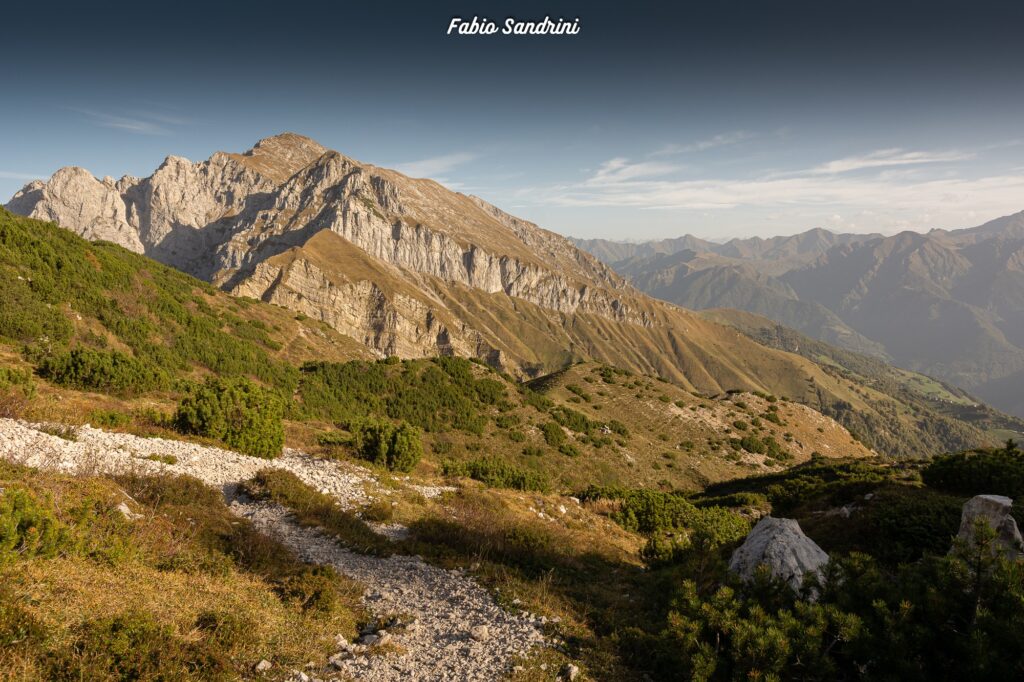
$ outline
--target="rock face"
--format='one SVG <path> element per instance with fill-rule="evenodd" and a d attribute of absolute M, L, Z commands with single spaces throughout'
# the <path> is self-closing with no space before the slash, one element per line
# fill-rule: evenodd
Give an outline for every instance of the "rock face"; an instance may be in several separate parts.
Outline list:
<path fill-rule="evenodd" d="M 287 133 L 265 139 L 243 154 L 217 152 L 198 164 L 171 155 L 149 178 L 97 179 L 81 168 L 62 168 L 47 182 L 29 183 L 6 206 L 15 213 L 54 222 L 88 239 L 108 240 L 213 283 L 232 293 L 262 299 L 325 322 L 380 354 L 406 357 L 455 354 L 476 357 L 522 378 L 561 369 L 577 359 L 592 359 L 676 381 L 691 390 L 714 394 L 730 389 L 757 390 L 817 400 L 821 389 L 837 381 L 784 353 L 770 351 L 735 332 L 639 293 L 604 265 L 559 236 L 506 213 L 480 199 L 451 191 L 439 184 L 356 161 L 300 135 Z"/>
<path fill-rule="evenodd" d="M 787 582 L 795 591 L 800 588 L 805 574 L 810 573 L 820 574 L 829 557 L 816 543 L 805 535 L 796 520 L 768 517 L 760 519 L 742 545 L 734 551 L 729 564 L 729 569 L 745 580 L 753 579 L 756 569 L 763 564 L 767 566 L 772 576 Z"/>
<path fill-rule="evenodd" d="M 970 546 L 974 544 L 976 535 L 976 523 L 983 521 L 996 531 L 996 549 L 1010 558 L 1019 558 L 1024 550 L 1024 541 L 1019 531 L 1015 520 L 1011 515 L 1012 499 L 1004 496 L 992 495 L 980 495 L 972 498 L 964 504 L 958 538 Z"/>

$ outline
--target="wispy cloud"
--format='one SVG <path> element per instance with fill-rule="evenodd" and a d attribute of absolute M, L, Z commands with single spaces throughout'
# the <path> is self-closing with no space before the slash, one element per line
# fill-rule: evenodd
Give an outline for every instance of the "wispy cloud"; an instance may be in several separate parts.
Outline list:
<path fill-rule="evenodd" d="M 847 157 L 822 164 L 810 170 L 811 174 L 822 175 L 837 174 L 870 169 L 909 165 L 944 163 L 973 159 L 976 154 L 957 151 L 934 152 L 920 151 L 908 151 L 898 148 L 876 150 L 866 155 Z"/>
<path fill-rule="evenodd" d="M 988 210 L 1020 210 L 1020 197 L 1024 196 L 1024 174 L 1020 168 L 980 177 L 964 177 L 948 168 L 935 168 L 925 173 L 926 165 L 970 159 L 974 154 L 962 152 L 912 152 L 899 149 L 888 149 L 826 163 L 807 169 L 784 174 L 764 173 L 747 178 L 681 179 L 670 176 L 677 167 L 654 161 L 633 163 L 623 158 L 611 158 L 582 181 L 546 188 L 533 187 L 520 190 L 519 197 L 525 200 L 563 206 L 626 207 L 648 209 L 722 210 L 735 208 L 781 210 L 811 209 L 838 213 L 851 207 L 861 211 L 922 211 L 948 209 L 962 211 L 984 207 Z"/>
<path fill-rule="evenodd" d="M 681 167 L 671 164 L 651 161 L 641 162 L 631 162 L 628 158 L 619 157 L 608 160 L 602 163 L 595 174 L 585 182 L 589 185 L 612 185 L 642 178 L 662 176 L 677 171 Z"/>
<path fill-rule="evenodd" d="M 687 144 L 668 144 L 656 151 L 649 154 L 650 157 L 666 156 L 700 152 L 719 147 L 733 145 L 753 137 L 753 133 L 741 130 L 716 135 L 710 138 Z"/>
<path fill-rule="evenodd" d="M 396 164 L 395 170 L 411 177 L 440 179 L 438 176 L 466 163 L 473 161 L 478 157 L 475 153 L 458 152 L 415 161 Z"/>
<path fill-rule="evenodd" d="M 116 114 L 88 109 L 74 107 L 70 109 L 85 116 L 98 126 L 120 130 L 135 134 L 148 135 L 172 135 L 174 127 L 187 124 L 189 120 L 176 116 L 144 111 L 132 111 Z"/>

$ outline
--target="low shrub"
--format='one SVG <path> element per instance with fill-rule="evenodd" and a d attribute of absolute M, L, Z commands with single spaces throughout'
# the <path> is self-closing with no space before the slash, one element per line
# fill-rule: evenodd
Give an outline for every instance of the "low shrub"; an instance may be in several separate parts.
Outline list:
<path fill-rule="evenodd" d="M 420 431 L 406 422 L 395 424 L 387 420 L 370 417 L 350 424 L 349 429 L 352 434 L 352 443 L 360 457 L 392 471 L 410 472 L 421 459 L 423 452 Z"/>
<path fill-rule="evenodd" d="M 77 348 L 63 354 L 45 357 L 39 364 L 38 370 L 41 376 L 59 385 L 88 390 L 100 390 L 118 394 L 133 395 L 168 386 L 169 382 L 167 375 L 156 366 L 117 351 L 100 351 L 87 348 Z"/>
<path fill-rule="evenodd" d="M 563 444 L 566 440 L 566 436 L 560 425 L 554 422 L 546 422 L 541 429 L 546 443 L 550 446 L 557 448 Z"/>
<path fill-rule="evenodd" d="M 442 464 L 443 473 L 448 476 L 463 476 L 483 482 L 488 486 L 524 490 L 546 491 L 549 486 L 545 476 L 541 473 L 517 467 L 495 457 L 491 457 L 462 462 L 447 460 Z"/>
<path fill-rule="evenodd" d="M 174 424 L 182 432 L 213 438 L 242 453 L 263 458 L 273 458 L 281 453 L 284 437 L 283 420 L 284 403 L 277 393 L 264 389 L 247 379 L 211 379 L 201 386 L 194 387 L 180 402 L 174 417 Z"/>
<path fill-rule="evenodd" d="M 1004 448 L 945 455 L 934 458 L 921 472 L 923 481 L 929 486 L 941 490 L 966 496 L 982 494 L 997 494 L 1017 498 L 1024 495 L 1024 454 L 1012 440 Z"/>
<path fill-rule="evenodd" d="M 95 679 L 184 681 L 193 679 L 192 671 L 202 670 L 204 679 L 213 680 L 230 679 L 230 662 L 204 641 L 192 642 L 178 637 L 169 627 L 159 624 L 150 613 L 143 611 L 131 611 L 117 616 L 87 621 L 81 628 L 77 639 L 70 649 L 56 657 L 50 679 L 63 680 Z"/>
<path fill-rule="evenodd" d="M 67 527 L 56 517 L 52 503 L 40 500 L 37 494 L 27 488 L 10 486 L 0 492 L 0 566 L 19 560 L 26 560 L 35 557 L 52 557 L 72 543 Z"/>

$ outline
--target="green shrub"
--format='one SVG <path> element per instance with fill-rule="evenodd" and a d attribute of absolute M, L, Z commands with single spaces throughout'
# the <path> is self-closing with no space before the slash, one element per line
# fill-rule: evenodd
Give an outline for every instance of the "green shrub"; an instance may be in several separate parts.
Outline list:
<path fill-rule="evenodd" d="M 108 428 L 116 428 L 128 425 L 131 421 L 131 416 L 124 413 L 112 410 L 93 410 L 88 417 L 89 423 L 94 426 Z"/>
<path fill-rule="evenodd" d="M 39 372 L 41 376 L 59 385 L 88 390 L 100 390 L 118 394 L 133 395 L 168 386 L 169 380 L 164 372 L 152 365 L 117 351 L 99 351 L 86 348 L 77 348 L 69 352 L 54 356 L 45 357 L 39 364 Z"/>
<path fill-rule="evenodd" d="M 351 444 L 352 440 L 350 435 L 336 431 L 332 431 L 319 434 L 317 437 L 317 442 L 320 446 L 329 447 L 345 446 Z"/>
<path fill-rule="evenodd" d="M 546 422 L 542 427 L 542 432 L 546 443 L 550 446 L 557 448 L 563 444 L 566 440 L 566 435 L 559 424 L 552 422 Z"/>
<path fill-rule="evenodd" d="M 348 423 L 375 416 L 404 421 L 428 433 L 440 433 L 454 429 L 477 435 L 482 435 L 489 421 L 487 411 L 506 406 L 507 391 L 504 383 L 491 377 L 476 378 L 473 363 L 466 359 L 441 357 L 428 360 L 407 360 L 395 363 L 355 361 L 343 363 L 307 363 L 303 365 L 299 390 L 302 400 L 295 408 L 304 416 L 327 419 L 340 423 Z"/>
<path fill-rule="evenodd" d="M 607 423 L 608 428 L 614 433 L 620 436 L 625 437 L 629 437 L 629 432 L 626 426 L 622 422 L 613 419 Z"/>
<path fill-rule="evenodd" d="M 482 482 L 489 486 L 522 490 L 546 491 L 549 486 L 547 481 L 543 474 L 515 466 L 495 457 L 490 457 L 461 462 L 446 460 L 442 466 L 443 473 L 447 476 L 465 476 Z"/>
<path fill-rule="evenodd" d="M 396 424 L 386 420 L 374 418 L 367 418 L 350 424 L 349 429 L 352 434 L 352 443 L 360 457 L 392 471 L 410 472 L 421 459 L 423 451 L 420 433 L 416 428 L 404 422 Z"/>
<path fill-rule="evenodd" d="M 922 479 L 930 487 L 966 496 L 982 494 L 997 494 L 1017 498 L 1024 496 L 1024 453 L 1011 441 L 1005 448 L 961 453 L 935 457 L 922 471 Z"/>
<path fill-rule="evenodd" d="M 737 543 L 747 536 L 751 526 L 744 517 L 727 509 L 712 506 L 698 509 L 696 514 L 690 519 L 683 535 L 674 532 L 670 537 L 659 533 L 652 535 L 641 552 L 641 556 L 649 565 L 658 566 L 686 563 L 702 563 L 710 559 L 710 555 L 720 548 Z"/>
<path fill-rule="evenodd" d="M 69 651 L 65 651 L 55 658 L 51 679 L 64 680 L 93 679 L 186 681 L 194 678 L 192 671 L 201 670 L 205 679 L 216 680 L 229 679 L 230 662 L 205 642 L 190 642 L 176 636 L 170 628 L 159 624 L 151 614 L 143 611 L 131 611 L 118 616 L 87 621 L 80 629 L 80 635 Z"/>
<path fill-rule="evenodd" d="M 55 516 L 52 505 L 39 500 L 36 494 L 26 488 L 11 486 L 0 492 L 0 566 L 19 559 L 23 560 L 38 557 L 50 558 L 71 545 L 68 529 Z"/>
<path fill-rule="evenodd" d="M 216 439 L 245 454 L 272 459 L 281 453 L 284 437 L 282 420 L 284 407 L 282 400 L 276 392 L 264 389 L 246 379 L 211 379 L 201 386 L 194 387 L 180 402 L 174 417 L 175 426 L 183 432 Z"/>
<path fill-rule="evenodd" d="M 331 566 L 310 566 L 284 582 L 283 591 L 286 596 L 298 602 L 304 611 L 314 611 L 324 614 L 334 613 L 341 609 L 342 603 L 341 592 L 339 588 L 340 577 Z"/>
<path fill-rule="evenodd" d="M 618 500 L 620 504 L 619 509 L 611 514 L 611 518 L 628 530 L 644 533 L 650 533 L 687 527 L 693 524 L 699 515 L 697 508 L 680 494 L 646 489 L 623 489 L 625 488 L 591 486 L 580 495 L 581 500 L 590 501 L 602 499 Z"/>
<path fill-rule="evenodd" d="M 558 450 L 561 454 L 572 457 L 577 457 L 582 454 L 580 450 L 574 445 L 570 443 L 566 442 L 559 446 Z"/>
<path fill-rule="evenodd" d="M 562 406 L 551 408 L 550 412 L 555 421 L 560 425 L 578 433 L 588 433 L 592 430 L 598 428 L 599 424 L 591 420 L 581 413 L 569 408 Z"/>

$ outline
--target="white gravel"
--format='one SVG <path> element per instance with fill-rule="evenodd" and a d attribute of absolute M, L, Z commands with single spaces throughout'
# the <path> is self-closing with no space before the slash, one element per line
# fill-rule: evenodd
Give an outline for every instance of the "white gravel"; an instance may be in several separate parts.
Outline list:
<path fill-rule="evenodd" d="M 399 614 L 412 618 L 411 626 L 390 636 L 395 650 L 378 655 L 356 649 L 333 658 L 335 673 L 361 680 L 494 680 L 509 670 L 517 657 L 544 643 L 539 622 L 527 614 L 513 614 L 500 608 L 490 595 L 462 572 L 442 569 L 408 556 L 376 557 L 352 553 L 321 533 L 295 524 L 283 508 L 233 500 L 232 511 L 253 521 L 258 528 L 284 542 L 305 561 L 329 565 L 365 585 L 364 602 L 372 614 L 383 619 Z M 86 426 L 78 428 L 76 442 L 40 431 L 40 425 L 0 418 L 0 458 L 30 466 L 72 473 L 155 473 L 161 471 L 191 475 L 231 495 L 237 485 L 267 466 L 288 470 L 313 487 L 336 498 L 344 509 L 365 505 L 376 488 L 373 472 L 355 465 L 318 459 L 291 449 L 275 460 L 265 460 L 226 450 L 179 441 L 106 432 Z M 443 492 L 446 488 L 414 486 L 428 497 Z M 170 465 L 146 458 L 154 456 L 173 456 L 177 461 Z M 382 534 L 400 537 L 401 528 L 381 527 Z M 469 631 L 481 632 L 480 625 L 489 636 L 474 640 Z"/>
<path fill-rule="evenodd" d="M 306 562 L 335 566 L 338 571 L 363 583 L 368 587 L 363 601 L 378 618 L 397 616 L 413 619 L 406 629 L 393 635 L 399 651 L 382 656 L 367 651 L 340 659 L 337 669 L 357 680 L 494 680 L 510 668 L 515 658 L 527 654 L 532 647 L 543 643 L 538 621 L 525 614 L 513 614 L 499 607 L 488 593 L 463 573 L 430 566 L 418 557 L 394 556 L 383 558 L 350 552 L 314 529 L 300 527 L 290 521 L 285 510 L 275 505 L 233 502 L 235 512 L 252 520 L 258 529 L 280 540 Z M 487 638 L 482 641 L 472 638 L 470 632 L 486 625 Z"/>

